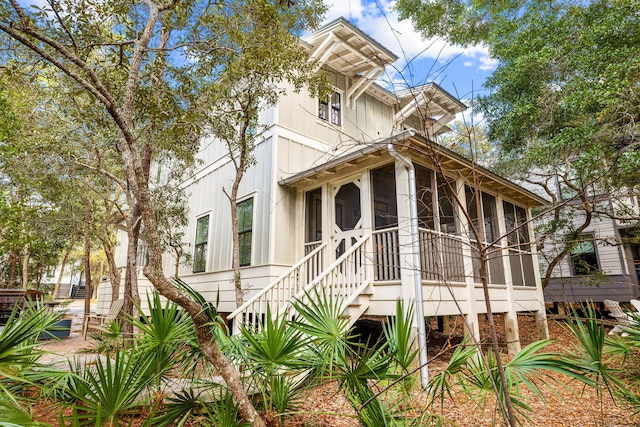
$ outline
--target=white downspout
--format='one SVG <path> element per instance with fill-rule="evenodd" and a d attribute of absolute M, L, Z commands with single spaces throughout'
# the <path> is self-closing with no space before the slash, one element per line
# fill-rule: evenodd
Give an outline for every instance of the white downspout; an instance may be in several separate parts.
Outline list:
<path fill-rule="evenodd" d="M 416 188 L 415 169 L 411 161 L 396 151 L 391 143 L 387 147 L 389 154 L 405 166 L 408 170 L 409 178 L 410 213 L 411 233 L 411 245 L 414 265 L 413 272 L 415 290 L 416 318 L 418 337 L 420 368 L 421 383 L 423 390 L 428 388 L 428 363 L 426 339 L 426 333 L 423 300 L 422 283 L 420 267 L 419 237 L 418 224 L 417 197 Z"/>

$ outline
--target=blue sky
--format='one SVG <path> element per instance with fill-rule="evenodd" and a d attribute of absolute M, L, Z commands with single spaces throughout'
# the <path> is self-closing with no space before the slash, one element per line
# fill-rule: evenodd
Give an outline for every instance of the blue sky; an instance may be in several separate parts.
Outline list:
<path fill-rule="evenodd" d="M 429 82 L 436 82 L 459 99 L 467 100 L 474 96 L 486 94 L 483 85 L 486 79 L 496 67 L 496 61 L 489 57 L 487 49 L 482 46 L 461 47 L 452 45 L 441 39 L 436 38 L 425 40 L 414 30 L 410 20 L 399 21 L 394 0 L 324 0 L 328 7 L 325 21 L 329 22 L 339 17 L 343 16 L 377 41 L 401 58 L 389 68 L 381 79 L 381 83 L 396 90 Z"/>

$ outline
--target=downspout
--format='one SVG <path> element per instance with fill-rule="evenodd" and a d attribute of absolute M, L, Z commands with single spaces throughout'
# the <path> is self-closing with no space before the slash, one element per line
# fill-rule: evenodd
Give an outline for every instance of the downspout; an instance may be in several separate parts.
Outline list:
<path fill-rule="evenodd" d="M 396 151 L 392 144 L 387 144 L 388 153 L 408 169 L 409 179 L 410 213 L 411 231 L 411 246 L 412 250 L 414 267 L 413 271 L 415 291 L 416 312 L 419 352 L 421 384 L 423 389 L 428 389 L 428 363 L 426 339 L 426 334 L 423 299 L 421 272 L 419 267 L 421 264 L 420 260 L 419 243 L 418 218 L 415 169 L 411 161 Z"/>

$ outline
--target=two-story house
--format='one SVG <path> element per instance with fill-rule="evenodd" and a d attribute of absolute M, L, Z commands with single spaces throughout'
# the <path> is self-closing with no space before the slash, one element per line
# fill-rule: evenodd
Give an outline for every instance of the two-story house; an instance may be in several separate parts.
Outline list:
<path fill-rule="evenodd" d="M 202 166 L 188 187 L 191 221 L 185 232 L 192 245 L 193 263 L 180 267 L 180 277 L 212 302 L 219 298 L 219 310 L 235 322 L 263 316 L 268 302 L 273 312 L 287 310 L 289 300 L 303 292 L 323 287 L 346 301 L 350 317 L 395 315 L 396 300 L 418 301 L 424 316 L 465 315 L 471 333 L 478 335 L 478 315 L 486 312 L 478 260 L 473 249 L 479 237 L 492 249 L 488 264 L 489 290 L 494 312 L 505 314 L 511 351 L 519 350 L 517 312 L 534 312 L 546 332 L 543 296 L 535 252 L 531 244 L 530 208 L 546 203 L 542 198 L 435 143 L 436 136 L 448 130 L 446 124 L 467 107 L 436 84 L 428 84 L 394 93 L 374 83 L 387 66 L 398 59 L 395 55 L 342 18 L 302 38 L 301 42 L 335 88 L 327 99 L 317 99 L 304 92 L 289 91 L 276 106 L 261 112 L 259 124 L 268 126 L 267 136 L 255 148 L 256 163 L 246 174 L 241 184 L 238 208 L 242 282 L 246 291 L 244 307 L 236 307 L 232 271 L 232 241 L 229 203 L 221 188 L 231 182 L 235 173 L 224 146 L 208 139 L 202 142 Z M 110 289 L 103 285 L 99 298 L 99 311 L 109 308 Z M 165 271 L 174 272 L 174 261 L 169 253 L 164 258 Z M 119 265 L 125 266 L 124 244 L 120 244 Z M 480 227 L 479 236 L 469 231 L 472 226 Z M 149 285 L 141 275 L 140 287 Z"/>

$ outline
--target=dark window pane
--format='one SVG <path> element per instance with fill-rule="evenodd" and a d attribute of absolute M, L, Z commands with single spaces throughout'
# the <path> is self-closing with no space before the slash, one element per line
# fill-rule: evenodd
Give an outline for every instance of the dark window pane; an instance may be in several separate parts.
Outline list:
<path fill-rule="evenodd" d="M 527 214 L 525 209 L 516 205 L 515 209 L 516 223 L 518 228 L 517 232 L 520 245 L 520 249 L 528 251 L 530 250 L 530 243 L 529 228 L 527 222 Z"/>
<path fill-rule="evenodd" d="M 487 194 L 483 192 L 481 196 L 482 196 L 482 210 L 483 214 L 485 238 L 487 243 L 491 243 L 495 241 L 499 236 L 499 232 L 497 224 L 496 201 L 494 196 Z"/>
<path fill-rule="evenodd" d="M 417 204 L 419 227 L 434 229 L 433 204 L 433 196 L 432 171 L 419 165 L 415 165 L 416 183 L 416 192 Z"/>
<path fill-rule="evenodd" d="M 320 188 L 306 193 L 306 242 L 314 242 L 322 240 L 322 193 Z"/>
<path fill-rule="evenodd" d="M 372 176 L 374 205 L 374 223 L 375 229 L 381 229 L 396 226 L 398 225 L 397 214 L 396 183 L 395 178 L 395 167 L 393 163 L 371 171 Z"/>
<path fill-rule="evenodd" d="M 445 177 L 438 175 L 437 180 L 439 218 L 440 230 L 441 232 L 453 234 L 457 232 L 457 226 L 455 212 L 455 199 L 453 196 L 453 191 L 455 191 L 456 183 L 454 179 Z"/>
<path fill-rule="evenodd" d="M 196 224 L 195 243 L 194 248 L 193 273 L 204 272 L 206 267 L 208 235 L 209 221 L 209 216 L 208 215 L 198 219 Z"/>
<path fill-rule="evenodd" d="M 572 269 L 574 275 L 584 275 L 592 273 L 598 270 L 599 268 L 595 244 L 592 235 L 582 235 L 579 242 L 575 243 L 571 251 L 570 258 L 570 262 Z"/>
<path fill-rule="evenodd" d="M 507 241 L 509 246 L 516 248 L 518 244 L 518 235 L 516 231 L 514 231 L 516 226 L 515 206 L 508 202 L 503 202 L 503 206 L 505 222 L 505 227 L 507 235 Z"/>
<path fill-rule="evenodd" d="M 341 97 L 339 93 L 334 92 L 332 97 L 331 108 L 331 123 L 340 126 L 341 124 Z"/>
<path fill-rule="evenodd" d="M 252 225 L 253 213 L 253 198 L 237 203 L 238 225 L 239 249 L 239 260 L 241 266 L 247 266 L 251 264 Z"/>

